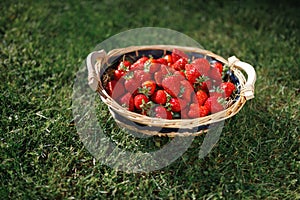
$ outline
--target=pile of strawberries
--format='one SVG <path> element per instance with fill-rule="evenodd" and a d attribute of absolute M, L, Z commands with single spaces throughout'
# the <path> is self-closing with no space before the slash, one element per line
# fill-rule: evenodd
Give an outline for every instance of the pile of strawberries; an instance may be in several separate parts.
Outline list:
<path fill-rule="evenodd" d="M 210 63 L 206 58 L 198 58 L 191 61 L 185 53 L 175 48 L 172 53 L 156 59 L 151 56 L 144 56 L 132 63 L 127 60 L 122 60 L 114 71 L 110 81 L 106 85 L 106 90 L 109 95 L 121 105 L 130 111 L 149 116 L 166 119 L 189 119 L 201 117 L 224 110 L 228 99 L 233 95 L 236 88 L 232 82 L 222 80 L 222 76 L 226 73 L 223 64 L 215 60 Z"/>

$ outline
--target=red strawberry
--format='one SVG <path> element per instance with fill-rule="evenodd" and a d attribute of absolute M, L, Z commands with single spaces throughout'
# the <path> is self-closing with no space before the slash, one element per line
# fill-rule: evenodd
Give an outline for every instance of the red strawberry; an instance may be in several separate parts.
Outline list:
<path fill-rule="evenodd" d="M 146 63 L 144 65 L 144 70 L 145 72 L 149 72 L 149 73 L 153 74 L 158 71 L 161 67 L 161 64 L 159 63 L 154 63 L 146 61 Z"/>
<path fill-rule="evenodd" d="M 169 66 L 173 63 L 172 58 L 172 56 L 170 55 L 165 55 L 164 58 L 167 62 L 168 67 Z"/>
<path fill-rule="evenodd" d="M 219 87 L 215 86 L 213 86 L 212 89 L 209 90 L 209 96 L 221 97 L 221 98 L 225 96 L 224 94 L 224 90 Z"/>
<path fill-rule="evenodd" d="M 122 77 L 123 78 L 119 80 L 124 80 L 124 86 L 126 90 L 127 91 L 131 93 L 132 94 L 136 93 L 138 88 L 141 84 L 139 80 L 135 77 L 135 75 L 133 71 L 128 71 L 126 75 Z"/>
<path fill-rule="evenodd" d="M 157 60 L 156 58 L 156 63 L 163 64 L 164 65 L 168 65 L 168 61 L 164 58 L 158 58 Z"/>
<path fill-rule="evenodd" d="M 124 81 L 125 80 L 121 79 L 117 81 L 116 80 L 114 87 L 113 85 L 113 90 L 111 96 L 113 99 L 117 99 L 126 92 L 124 86 Z"/>
<path fill-rule="evenodd" d="M 194 89 L 192 85 L 191 85 L 189 81 L 185 80 L 183 80 L 179 83 L 181 83 L 180 90 L 180 95 L 179 93 L 180 98 L 181 98 L 187 102 L 190 102 L 191 98 L 191 94 L 192 95 L 196 94 L 194 93 Z"/>
<path fill-rule="evenodd" d="M 143 94 L 137 94 L 134 98 L 134 105 L 137 110 L 142 110 L 144 106 L 145 108 L 146 106 L 146 105 L 149 101 L 148 97 Z"/>
<path fill-rule="evenodd" d="M 113 81 L 109 81 L 106 86 L 106 90 L 110 97 L 111 96 L 112 96 L 113 91 L 115 86 L 117 82 L 116 80 L 111 80 Z"/>
<path fill-rule="evenodd" d="M 127 93 L 120 98 L 119 101 L 120 105 L 122 105 L 124 107 L 128 108 L 129 111 L 134 111 L 134 101 L 132 96 L 129 92 Z"/>
<path fill-rule="evenodd" d="M 166 91 L 168 93 L 172 96 L 175 97 L 177 97 L 180 91 L 180 80 L 178 80 L 178 77 L 174 75 L 170 75 L 172 76 L 167 76 L 167 77 L 163 79 L 162 84 L 162 86 Z"/>
<path fill-rule="evenodd" d="M 179 98 L 178 99 L 180 103 L 181 110 L 186 108 L 189 103 L 190 105 L 190 101 L 186 100 L 188 99 Z"/>
<path fill-rule="evenodd" d="M 204 104 L 204 106 L 208 108 L 211 113 L 214 113 L 224 110 L 225 106 L 225 102 L 226 103 L 224 99 L 223 98 L 219 98 L 214 96 L 210 97 L 209 97 Z"/>
<path fill-rule="evenodd" d="M 157 85 L 161 87 L 162 81 L 164 77 L 164 75 L 160 72 L 155 72 L 154 77 L 154 79 Z"/>
<path fill-rule="evenodd" d="M 161 65 L 161 66 L 160 70 L 154 73 L 154 79 L 158 86 L 161 86 L 162 82 L 162 81 L 167 74 L 169 73 L 168 68 L 170 68 L 164 65 Z"/>
<path fill-rule="evenodd" d="M 140 69 L 143 68 L 146 61 L 150 59 L 149 58 L 145 56 L 144 56 L 140 58 L 130 66 L 130 70 L 136 69 Z"/>
<path fill-rule="evenodd" d="M 167 101 L 167 96 L 164 90 L 157 90 L 156 93 L 155 91 L 151 97 L 152 101 L 158 104 L 164 105 Z"/>
<path fill-rule="evenodd" d="M 150 80 L 144 82 L 143 81 L 142 86 L 139 91 L 140 93 L 144 93 L 145 95 L 150 96 L 155 92 L 156 87 L 156 83 L 154 81 Z"/>
<path fill-rule="evenodd" d="M 211 86 L 211 82 L 210 78 L 204 75 L 199 76 L 196 80 L 194 86 L 195 84 L 195 89 L 198 90 L 204 90 L 204 91 L 208 92 L 208 91 Z"/>
<path fill-rule="evenodd" d="M 188 56 L 182 51 L 177 49 L 173 49 L 171 56 L 172 56 L 172 62 L 174 63 L 181 58 L 189 59 L 188 58 Z"/>
<path fill-rule="evenodd" d="M 209 77 L 212 82 L 212 85 L 217 86 L 219 86 L 222 82 L 222 78 L 221 74 L 220 74 L 218 69 L 216 68 L 211 68 L 209 72 Z"/>
<path fill-rule="evenodd" d="M 196 80 L 201 74 L 199 70 L 197 70 L 195 66 L 191 64 L 186 64 L 185 69 L 186 71 L 185 72 L 187 80 L 192 84 L 193 84 L 197 81 Z"/>
<path fill-rule="evenodd" d="M 218 62 L 215 62 L 211 65 L 215 68 L 217 68 L 221 76 L 223 71 L 223 66 L 221 62 L 217 61 Z"/>
<path fill-rule="evenodd" d="M 154 108 L 155 117 L 165 119 L 172 119 L 172 113 L 166 109 L 166 108 L 160 105 Z"/>
<path fill-rule="evenodd" d="M 180 70 L 184 70 L 185 68 L 185 66 L 188 62 L 186 58 L 179 58 L 176 62 L 172 64 L 172 68 L 178 71 Z"/>
<path fill-rule="evenodd" d="M 204 117 L 208 115 L 210 111 L 209 108 L 208 108 L 205 106 L 200 106 L 199 109 L 199 113 L 200 117 Z"/>
<path fill-rule="evenodd" d="M 199 108 L 199 104 L 197 103 L 192 103 L 189 108 L 188 115 L 189 118 L 196 118 L 200 117 Z"/>
<path fill-rule="evenodd" d="M 189 118 L 193 118 L 204 117 L 208 115 L 209 113 L 209 109 L 205 106 L 200 106 L 199 108 L 198 104 L 194 103 L 192 104 L 191 104 L 189 109 L 188 116 Z"/>
<path fill-rule="evenodd" d="M 185 72 L 182 70 L 178 71 L 176 71 L 173 73 L 181 78 L 181 80 L 186 80 Z"/>
<path fill-rule="evenodd" d="M 144 63 L 142 68 L 139 69 L 143 69 L 145 72 L 153 74 L 160 69 L 160 68 L 162 64 L 157 61 L 156 59 L 151 58 L 149 59 Z"/>
<path fill-rule="evenodd" d="M 233 92 L 234 92 L 236 88 L 234 84 L 231 82 L 223 82 L 220 87 L 224 90 L 225 94 L 226 97 L 230 97 Z"/>
<path fill-rule="evenodd" d="M 137 80 L 132 78 L 133 79 L 129 79 L 125 80 L 124 85 L 125 88 L 127 92 L 131 92 L 129 93 L 134 94 L 136 93 L 138 88 L 140 84 Z"/>
<path fill-rule="evenodd" d="M 120 63 L 117 68 L 117 69 L 123 71 L 129 71 L 129 69 L 131 65 L 131 63 L 129 61 L 125 60 L 121 62 Z"/>
<path fill-rule="evenodd" d="M 181 116 L 181 119 L 188 119 L 189 118 L 188 113 L 189 111 L 189 107 L 184 108 L 186 109 L 181 110 L 181 114 L 180 112 Z"/>
<path fill-rule="evenodd" d="M 137 80 L 141 83 L 146 82 L 144 81 L 152 80 L 152 78 L 151 74 L 146 72 L 143 70 L 135 70 L 134 72 L 134 76 L 136 80 Z"/>
<path fill-rule="evenodd" d="M 194 65 L 198 72 L 199 70 L 200 74 L 207 76 L 210 69 L 210 63 L 204 58 L 198 58 L 194 60 L 193 60 L 191 64 Z"/>
<path fill-rule="evenodd" d="M 174 112 L 180 112 L 181 111 L 181 107 L 180 102 L 177 98 L 171 98 L 168 103 L 169 103 L 170 109 Z"/>
<path fill-rule="evenodd" d="M 200 91 L 197 91 L 196 96 L 197 101 L 200 107 L 201 106 L 205 103 L 206 99 L 207 101 L 208 96 L 206 92 L 202 90 L 198 90 Z"/>
<path fill-rule="evenodd" d="M 114 71 L 114 79 L 117 80 L 118 80 L 126 74 L 126 71 L 120 70 L 118 70 L 118 69 Z"/>

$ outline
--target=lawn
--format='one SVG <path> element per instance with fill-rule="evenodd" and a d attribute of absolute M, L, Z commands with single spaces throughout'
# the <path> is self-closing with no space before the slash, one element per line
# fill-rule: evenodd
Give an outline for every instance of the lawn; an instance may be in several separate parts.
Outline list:
<path fill-rule="evenodd" d="M 107 198 L 126 199 L 300 199 L 300 137 L 299 133 L 300 109 L 300 52 L 299 48 L 300 34 L 300 5 L 298 1 L 194 1 L 119 1 L 42 1 L 10 1 L 0 2 L 0 79 L 2 83 L 0 87 L 1 116 L 0 131 L 0 199 L 103 199 Z M 171 164 L 159 170 L 141 173 L 129 173 L 115 170 L 95 160 L 92 154 L 86 149 L 77 132 L 72 111 L 72 100 L 73 86 L 76 74 L 82 68 L 86 57 L 94 49 L 96 45 L 118 33 L 138 27 L 161 27 L 176 30 L 194 39 L 207 49 L 227 58 L 233 55 L 253 65 L 257 74 L 255 98 L 247 103 L 237 115 L 226 121 L 219 141 L 203 160 L 198 157 L 199 148 L 204 136 L 195 138 L 186 152 Z M 141 139 L 126 138 L 117 127 L 112 126 L 111 139 L 127 150 L 131 150 L 135 144 L 139 149 L 156 148 L 165 142 L 166 138 L 152 138 L 145 142 Z"/>

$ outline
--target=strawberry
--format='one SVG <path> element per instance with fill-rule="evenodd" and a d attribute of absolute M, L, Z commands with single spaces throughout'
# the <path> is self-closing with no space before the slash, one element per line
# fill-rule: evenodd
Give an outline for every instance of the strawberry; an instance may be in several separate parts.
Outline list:
<path fill-rule="evenodd" d="M 161 65 L 161 66 L 160 70 L 154 73 L 154 79 L 158 86 L 161 86 L 162 82 L 162 81 L 167 74 L 169 73 L 168 68 L 170 68 L 164 65 Z"/>
<path fill-rule="evenodd" d="M 207 76 L 210 69 L 210 64 L 207 59 L 203 58 L 198 58 L 194 60 L 190 63 L 193 65 L 194 65 L 198 72 L 199 70 L 200 74 Z"/>
<path fill-rule="evenodd" d="M 214 86 L 217 86 L 221 84 L 222 82 L 222 75 L 220 74 L 218 69 L 216 68 L 211 68 L 209 72 L 209 77 L 212 82 L 213 87 Z"/>
<path fill-rule="evenodd" d="M 169 66 L 173 64 L 172 57 L 171 55 L 165 55 L 164 58 L 167 62 L 168 67 Z"/>
<path fill-rule="evenodd" d="M 171 98 L 168 103 L 168 105 L 171 110 L 171 111 L 175 112 L 179 112 L 181 111 L 181 107 L 180 102 L 177 98 Z"/>
<path fill-rule="evenodd" d="M 146 61 L 143 65 L 143 67 L 139 68 L 136 69 L 143 69 L 145 72 L 153 74 L 160 69 L 160 68 L 162 64 L 157 61 L 159 60 L 153 59 L 152 57 Z"/>
<path fill-rule="evenodd" d="M 117 69 L 123 71 L 129 71 L 129 69 L 131 65 L 131 63 L 129 61 L 125 60 L 121 62 L 120 63 L 117 68 Z"/>
<path fill-rule="evenodd" d="M 231 82 L 224 82 L 222 83 L 221 83 L 220 87 L 224 90 L 225 94 L 225 97 L 230 97 L 235 90 L 236 89 L 235 85 Z"/>
<path fill-rule="evenodd" d="M 134 75 L 135 79 L 141 83 L 146 82 L 144 81 L 152 80 L 152 78 L 151 74 L 146 72 L 143 70 L 134 70 Z"/>
<path fill-rule="evenodd" d="M 124 85 L 125 88 L 127 92 L 131 92 L 129 93 L 134 94 L 136 93 L 138 88 L 140 84 L 139 82 L 138 84 L 138 81 L 132 78 L 133 79 L 129 79 L 125 80 Z"/>
<path fill-rule="evenodd" d="M 209 90 L 209 95 L 210 97 L 214 96 L 217 97 L 221 97 L 221 98 L 225 96 L 224 94 L 224 90 L 217 86 L 213 86 L 212 89 Z"/>
<path fill-rule="evenodd" d="M 211 86 L 211 82 L 210 78 L 204 75 L 200 75 L 202 76 L 199 76 L 196 80 L 194 84 L 195 89 L 198 90 L 203 90 L 207 92 L 208 92 L 208 91 Z"/>
<path fill-rule="evenodd" d="M 204 117 L 208 115 L 210 111 L 209 108 L 208 108 L 205 106 L 200 106 L 199 109 L 199 115 L 200 117 Z"/>
<path fill-rule="evenodd" d="M 188 119 L 189 118 L 188 113 L 189 111 L 189 107 L 184 108 L 186 109 L 181 110 L 181 114 L 180 112 L 181 116 L 181 119 Z"/>
<path fill-rule="evenodd" d="M 207 93 L 202 90 L 198 90 L 200 91 L 197 91 L 196 96 L 197 101 L 195 102 L 198 102 L 199 106 L 202 106 L 204 104 L 208 97 Z"/>
<path fill-rule="evenodd" d="M 185 74 L 184 70 L 179 70 L 181 71 L 176 71 L 173 73 L 181 78 L 181 80 L 186 80 Z"/>
<path fill-rule="evenodd" d="M 180 84 L 180 92 L 179 97 L 187 102 L 190 102 L 191 98 L 191 95 L 194 95 L 194 89 L 192 85 L 191 86 L 190 82 L 185 79 L 180 82 L 181 86 Z"/>
<path fill-rule="evenodd" d="M 208 108 L 211 113 L 214 113 L 224 110 L 225 106 L 225 99 L 219 97 L 211 96 L 213 97 L 209 97 L 204 104 L 204 106 Z"/>
<path fill-rule="evenodd" d="M 209 113 L 209 109 L 205 106 L 200 106 L 196 103 L 192 103 L 190 106 L 188 113 L 188 118 L 193 118 L 204 117 L 208 115 Z"/>
<path fill-rule="evenodd" d="M 154 79 L 156 83 L 159 87 L 161 87 L 162 81 L 164 77 L 163 73 L 159 72 L 155 72 L 154 77 Z"/>
<path fill-rule="evenodd" d="M 186 100 L 188 99 L 179 98 L 178 99 L 180 103 L 181 110 L 186 108 L 188 104 L 189 106 L 190 102 L 191 101 Z"/>
<path fill-rule="evenodd" d="M 158 107 L 157 105 L 154 109 L 155 116 L 154 114 L 154 116 L 158 118 L 167 119 L 172 119 L 172 113 L 169 111 L 164 107 L 160 105 Z"/>
<path fill-rule="evenodd" d="M 124 86 L 124 81 L 125 80 L 121 79 L 116 82 L 111 96 L 112 96 L 113 99 L 117 99 L 118 98 L 126 92 Z"/>
<path fill-rule="evenodd" d="M 170 75 L 163 79 L 162 83 L 162 87 L 166 90 L 167 94 L 168 92 L 171 96 L 176 97 L 177 97 L 180 91 L 180 81 L 179 81 L 177 76 L 175 75 Z"/>
<path fill-rule="evenodd" d="M 130 66 L 130 70 L 137 69 L 141 69 L 143 68 L 146 61 L 150 59 L 149 58 L 145 56 L 144 56 L 140 58 Z"/>
<path fill-rule="evenodd" d="M 179 58 L 176 62 L 171 65 L 173 69 L 178 70 L 176 71 L 184 70 L 185 68 L 185 66 L 188 62 L 186 58 Z"/>
<path fill-rule="evenodd" d="M 199 70 L 197 70 L 195 66 L 191 64 L 186 64 L 185 69 L 186 70 L 185 73 L 187 80 L 192 84 L 193 84 L 197 81 L 196 80 L 201 74 Z"/>
<path fill-rule="evenodd" d="M 164 90 L 159 90 L 155 91 L 151 97 L 151 100 L 156 103 L 159 104 L 164 105 L 167 101 L 167 96 Z"/>
<path fill-rule="evenodd" d="M 144 65 L 144 70 L 145 72 L 149 72 L 149 73 L 153 74 L 161 68 L 161 64 L 159 63 L 153 63 L 149 61 L 146 61 Z"/>
<path fill-rule="evenodd" d="M 155 63 L 163 64 L 164 65 L 168 65 L 168 61 L 164 58 L 159 58 L 155 60 Z"/>
<path fill-rule="evenodd" d="M 150 80 L 146 81 L 142 83 L 142 87 L 140 88 L 139 89 L 139 93 L 142 93 L 146 95 L 147 96 L 151 96 L 155 91 L 156 87 L 156 83 L 154 81 Z"/>
<path fill-rule="evenodd" d="M 146 105 L 149 101 L 148 97 L 143 94 L 137 94 L 134 98 L 134 105 L 137 110 L 142 110 Z"/>
<path fill-rule="evenodd" d="M 220 74 L 221 75 L 222 75 L 223 69 L 223 64 L 221 62 L 217 61 L 215 62 L 211 65 L 215 68 L 217 68 Z"/>
<path fill-rule="evenodd" d="M 128 108 L 129 111 L 134 111 L 134 100 L 131 94 L 129 92 L 127 93 L 120 98 L 118 102 L 124 107 Z"/>
<path fill-rule="evenodd" d="M 120 70 L 118 70 L 118 69 L 114 71 L 114 79 L 117 80 L 118 80 L 126 74 L 126 71 Z"/>
<path fill-rule="evenodd" d="M 109 81 L 106 86 L 106 90 L 110 97 L 111 96 L 112 96 L 113 91 L 117 82 L 116 80 L 111 80 L 113 81 Z"/>
<path fill-rule="evenodd" d="M 135 94 L 136 93 L 138 88 L 140 85 L 141 84 L 139 80 L 135 78 L 135 75 L 133 71 L 128 71 L 126 75 L 122 77 L 122 79 L 119 79 L 122 80 L 123 78 L 124 81 L 124 86 L 126 90 L 127 91 L 131 93 L 131 94 Z"/>
<path fill-rule="evenodd" d="M 172 62 L 174 63 L 181 58 L 185 58 L 187 61 L 188 57 L 183 51 L 177 49 L 173 49 L 171 56 L 172 56 Z"/>
<path fill-rule="evenodd" d="M 192 103 L 189 108 L 188 115 L 189 118 L 198 118 L 200 116 L 199 109 L 199 104 L 197 103 Z"/>

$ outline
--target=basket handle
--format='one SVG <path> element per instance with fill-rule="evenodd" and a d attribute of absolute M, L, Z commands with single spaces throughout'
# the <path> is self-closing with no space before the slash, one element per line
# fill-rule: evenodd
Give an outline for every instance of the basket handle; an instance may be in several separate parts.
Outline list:
<path fill-rule="evenodd" d="M 97 91 L 99 89 L 99 85 L 100 81 L 98 74 L 95 68 L 96 61 L 100 60 L 104 61 L 106 58 L 106 52 L 103 50 L 99 50 L 101 51 L 96 51 L 92 52 L 87 56 L 86 63 L 88 71 L 88 83 L 90 87 L 93 91 Z"/>
<path fill-rule="evenodd" d="M 234 56 L 233 56 L 229 58 L 228 57 L 229 66 L 235 66 L 240 69 L 246 72 L 247 76 L 247 80 L 245 84 L 243 89 L 244 95 L 246 98 L 246 100 L 250 100 L 250 99 L 254 98 L 254 87 L 256 80 L 256 73 L 253 67 L 249 64 L 245 62 L 240 61 L 239 59 Z"/>

